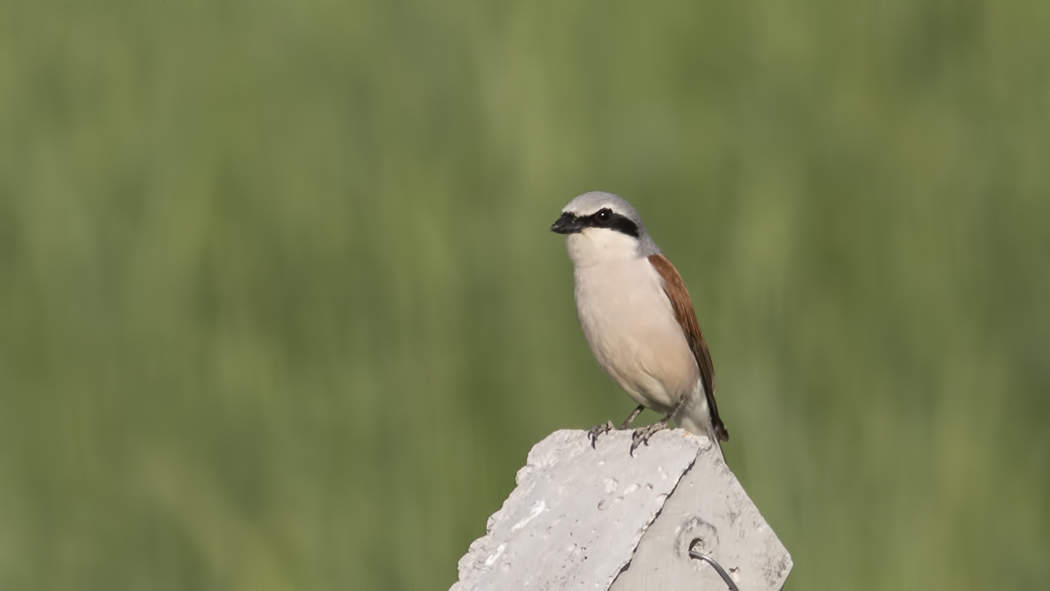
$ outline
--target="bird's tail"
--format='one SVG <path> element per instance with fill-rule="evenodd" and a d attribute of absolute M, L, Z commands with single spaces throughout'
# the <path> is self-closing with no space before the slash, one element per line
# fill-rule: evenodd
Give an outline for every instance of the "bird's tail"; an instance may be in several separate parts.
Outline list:
<path fill-rule="evenodd" d="M 712 421 L 706 398 L 702 390 L 693 395 L 674 418 L 678 426 L 694 434 L 708 437 L 721 451 L 719 438 Z"/>

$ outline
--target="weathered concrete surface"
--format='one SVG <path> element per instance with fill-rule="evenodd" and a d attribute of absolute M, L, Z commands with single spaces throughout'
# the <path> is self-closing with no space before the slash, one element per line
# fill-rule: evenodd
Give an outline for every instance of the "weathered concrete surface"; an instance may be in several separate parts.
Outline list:
<path fill-rule="evenodd" d="M 487 523 L 487 535 L 475 541 L 459 563 L 459 582 L 451 588 L 455 591 L 532 589 L 539 590 L 570 589 L 606 590 L 630 558 L 638 542 L 683 473 L 694 461 L 701 440 L 670 432 L 655 434 L 648 447 L 640 447 L 633 458 L 629 454 L 631 432 L 613 432 L 602 436 L 593 450 L 585 432 L 564 430 L 553 433 L 530 450 L 527 463 L 517 474 L 517 487 Z"/>
<path fill-rule="evenodd" d="M 790 557 L 754 508 L 710 441 L 679 430 L 659 432 L 644 446 L 630 456 L 631 432 L 612 432 L 601 437 L 595 450 L 584 431 L 557 431 L 535 446 L 517 477 L 517 487 L 499 510 L 489 518 L 486 535 L 474 542 L 459 563 L 459 580 L 451 591 L 497 590 L 626 589 L 726 589 L 711 567 L 687 557 L 689 541 L 701 538 L 701 548 L 733 573 L 743 591 L 779 589 L 791 568 Z"/>
<path fill-rule="evenodd" d="M 742 591 L 775 591 L 782 588 L 793 565 L 790 555 L 760 514 L 726 464 L 720 452 L 707 438 L 698 438 L 703 442 L 694 464 L 665 503 L 661 512 L 643 536 L 629 566 L 609 589 L 616 591 L 663 589 L 726 590 L 727 586 L 710 565 L 688 556 L 691 542 L 698 539 L 695 549 L 714 558 L 728 573 Z"/>

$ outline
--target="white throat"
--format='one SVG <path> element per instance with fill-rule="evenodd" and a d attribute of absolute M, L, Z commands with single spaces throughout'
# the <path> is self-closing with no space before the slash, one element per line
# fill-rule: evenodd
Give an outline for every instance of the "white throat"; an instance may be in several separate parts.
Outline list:
<path fill-rule="evenodd" d="M 575 267 L 587 267 L 610 262 L 620 262 L 639 258 L 639 240 L 633 237 L 617 231 L 605 228 L 585 228 L 582 232 L 566 235 L 566 243 L 569 256 Z"/>

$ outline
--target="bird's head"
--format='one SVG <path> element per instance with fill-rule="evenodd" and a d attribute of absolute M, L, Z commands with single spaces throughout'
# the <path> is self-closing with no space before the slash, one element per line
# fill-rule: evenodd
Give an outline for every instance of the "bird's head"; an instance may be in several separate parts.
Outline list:
<path fill-rule="evenodd" d="M 659 253 L 659 249 L 648 234 L 637 211 L 623 198 L 611 193 L 596 191 L 577 196 L 563 208 L 561 217 L 551 226 L 551 231 L 565 235 L 569 256 L 577 267 L 632 259 Z"/>

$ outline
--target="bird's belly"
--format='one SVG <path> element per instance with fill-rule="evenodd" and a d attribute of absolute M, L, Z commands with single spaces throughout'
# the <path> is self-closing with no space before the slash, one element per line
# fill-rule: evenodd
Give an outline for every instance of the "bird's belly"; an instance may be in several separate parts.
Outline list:
<path fill-rule="evenodd" d="M 659 412 L 669 412 L 679 400 L 693 392 L 699 378 L 698 369 L 683 332 L 675 317 L 659 276 L 645 258 L 635 261 L 581 270 L 576 273 L 576 303 L 582 330 L 599 365 L 637 402 Z"/>

